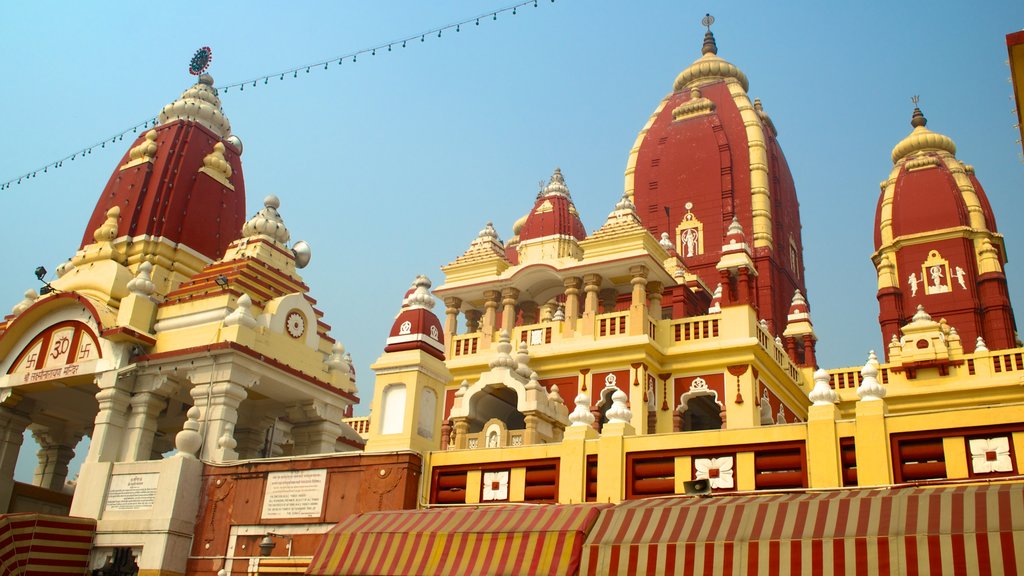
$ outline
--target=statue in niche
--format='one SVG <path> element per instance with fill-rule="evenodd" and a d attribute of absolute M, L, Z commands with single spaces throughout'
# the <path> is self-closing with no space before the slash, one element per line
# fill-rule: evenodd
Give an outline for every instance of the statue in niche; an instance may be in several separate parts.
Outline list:
<path fill-rule="evenodd" d="M 683 232 L 682 239 L 685 250 L 685 257 L 691 257 L 695 255 L 697 251 L 698 240 L 696 228 L 688 228 Z"/>
<path fill-rule="evenodd" d="M 930 291 L 933 293 L 949 292 L 949 287 L 944 284 L 945 276 L 943 267 L 938 265 L 934 265 L 929 268 L 929 274 L 932 280 L 932 285 Z"/>

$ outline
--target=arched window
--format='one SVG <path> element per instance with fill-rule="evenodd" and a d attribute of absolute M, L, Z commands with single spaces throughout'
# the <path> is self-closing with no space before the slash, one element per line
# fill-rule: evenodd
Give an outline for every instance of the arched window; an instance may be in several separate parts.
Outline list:
<path fill-rule="evenodd" d="M 380 428 L 381 435 L 392 434 L 398 434 L 402 432 L 405 418 L 406 388 L 405 384 L 392 384 L 385 388 L 382 399 L 382 410 Z"/>

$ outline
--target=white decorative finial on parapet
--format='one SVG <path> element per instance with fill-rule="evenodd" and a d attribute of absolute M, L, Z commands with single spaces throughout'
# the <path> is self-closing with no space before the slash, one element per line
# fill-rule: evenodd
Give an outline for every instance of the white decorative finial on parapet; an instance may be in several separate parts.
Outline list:
<path fill-rule="evenodd" d="M 875 367 L 876 373 L 879 369 L 880 365 L 875 351 L 870 349 L 868 357 L 868 361 Z"/>
<path fill-rule="evenodd" d="M 335 372 L 347 372 L 347 366 L 344 359 L 345 349 L 343 345 L 339 342 L 335 342 L 332 347 L 332 352 L 325 361 L 329 371 Z"/>
<path fill-rule="evenodd" d="M 824 369 L 818 369 L 813 376 L 815 382 L 814 387 L 808 395 L 813 404 L 817 406 L 824 405 L 832 405 L 839 401 L 835 392 L 829 384 L 830 376 Z"/>
<path fill-rule="evenodd" d="M 515 358 L 517 365 L 515 369 L 516 372 L 527 379 L 531 378 L 531 374 L 535 374 L 529 365 L 530 357 L 528 350 L 528 346 L 525 341 L 521 341 L 518 346 L 518 350 Z"/>
<path fill-rule="evenodd" d="M 569 418 L 572 426 L 592 426 L 596 419 L 591 412 L 590 407 L 590 402 L 589 398 L 586 394 L 581 392 L 576 397 L 574 401 L 575 405 L 574 410 L 570 413 Z"/>
<path fill-rule="evenodd" d="M 500 335 L 497 350 L 497 356 L 489 362 L 490 369 L 501 368 L 507 368 L 514 371 L 517 367 L 517 361 L 511 356 L 512 346 L 510 342 L 510 336 L 507 331 L 503 331 Z"/>
<path fill-rule="evenodd" d="M 249 328 L 256 328 L 257 322 L 251 311 L 252 302 L 251 297 L 247 294 L 242 294 L 238 299 L 236 308 L 223 319 L 223 326 L 241 325 Z"/>
<path fill-rule="evenodd" d="M 628 406 L 628 396 L 621 389 L 617 389 L 612 395 L 612 405 L 608 410 L 606 414 L 609 423 L 623 423 L 628 424 L 633 416 Z"/>
<path fill-rule="evenodd" d="M 127 283 L 127 287 L 131 293 L 141 296 L 150 296 L 155 292 L 156 288 L 151 278 L 152 264 L 147 261 L 141 264 L 135 277 Z"/>
<path fill-rule="evenodd" d="M 279 198 L 274 195 L 268 195 L 264 200 L 264 208 L 260 210 L 243 225 L 242 232 L 243 237 L 254 237 L 260 235 L 267 237 L 278 243 L 283 244 L 287 243 L 290 238 L 290 234 L 285 225 L 283 219 L 278 211 L 280 204 Z"/>
<path fill-rule="evenodd" d="M 428 310 L 432 310 L 436 303 L 434 297 L 430 294 L 429 290 L 432 284 L 429 278 L 424 275 L 418 275 L 415 279 L 412 285 L 413 291 L 408 295 L 403 303 L 403 307 L 414 308 L 424 308 Z"/>
<path fill-rule="evenodd" d="M 553 383 L 550 387 L 548 397 L 550 401 L 556 404 L 563 404 L 564 406 L 564 401 L 561 396 L 559 390 L 558 385 Z"/>
<path fill-rule="evenodd" d="M 877 381 L 878 369 L 869 357 L 861 371 L 862 381 L 857 390 L 859 398 L 863 401 L 882 400 L 886 394 L 886 389 Z"/>
<path fill-rule="evenodd" d="M 659 244 L 667 251 L 674 249 L 674 246 L 667 232 L 662 232 L 660 237 Z"/>
<path fill-rule="evenodd" d="M 24 292 L 24 299 L 21 301 L 12 308 L 12 315 L 18 316 L 30 307 L 39 297 L 38 293 L 33 289 L 29 289 Z"/>
<path fill-rule="evenodd" d="M 982 352 L 990 352 L 982 336 L 978 336 L 976 342 L 975 353 Z"/>
<path fill-rule="evenodd" d="M 561 322 L 565 321 L 565 313 L 564 304 L 559 304 L 558 308 L 552 316 L 552 321 L 557 322 Z"/>
<path fill-rule="evenodd" d="M 202 438 L 199 432 L 201 427 L 199 420 L 201 414 L 200 409 L 194 406 L 187 411 L 187 419 L 183 425 L 183 429 L 176 434 L 175 439 L 175 445 L 177 452 L 176 456 L 184 458 L 195 458 L 197 452 L 202 444 Z"/>

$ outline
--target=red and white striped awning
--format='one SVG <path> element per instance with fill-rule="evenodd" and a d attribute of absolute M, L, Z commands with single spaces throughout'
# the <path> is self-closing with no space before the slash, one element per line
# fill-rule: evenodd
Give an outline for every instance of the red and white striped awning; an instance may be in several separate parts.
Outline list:
<path fill-rule="evenodd" d="M 581 547 L 602 506 L 597 505 L 469 507 L 364 513 L 342 521 L 323 537 L 306 574 L 327 576 L 342 575 L 455 574 L 494 575 L 504 574 L 573 575 L 578 573 Z"/>
<path fill-rule="evenodd" d="M 589 575 L 630 574 L 776 575 L 817 574 L 918 574 L 923 575 L 1024 574 L 1024 483 L 1013 484 L 849 490 L 778 494 L 649 499 L 628 502 L 602 510 L 584 545 L 580 573 Z"/>
<path fill-rule="evenodd" d="M 70 574 L 79 575 L 86 573 L 97 522 L 93 519 L 56 516 L 33 513 L 0 514 L 0 576 L 16 576 Z"/>

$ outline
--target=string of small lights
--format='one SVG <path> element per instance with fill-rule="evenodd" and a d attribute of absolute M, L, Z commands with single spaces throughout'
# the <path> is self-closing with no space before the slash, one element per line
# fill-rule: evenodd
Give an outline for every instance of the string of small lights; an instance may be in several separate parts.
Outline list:
<path fill-rule="evenodd" d="M 308 74 L 315 70 L 328 70 L 333 64 L 336 69 L 346 61 L 357 64 L 359 56 L 383 54 L 414 46 L 418 43 L 425 43 L 428 38 L 442 38 L 445 32 L 460 33 L 463 28 L 480 26 L 482 22 L 497 21 L 499 16 L 509 14 L 515 16 L 526 7 L 539 7 L 539 0 L 523 0 L 523 1 L 412 35 L 366 48 L 318 62 L 312 63 L 222 86 L 218 89 L 225 94 L 235 89 L 243 93 L 246 87 L 253 89 L 261 84 L 266 85 L 272 80 L 281 81 L 300 78 L 300 72 Z M 91 155 L 94 149 L 103 149 L 107 145 L 123 140 L 125 135 L 156 126 L 158 122 L 156 118 L 149 118 L 118 133 L 23 174 L 0 183 L 0 190 L 10 189 L 12 185 L 16 185 L 62 167 L 64 162 Z M 209 48 L 203 47 L 190 64 L 190 71 L 198 65 L 196 61 L 205 49 L 203 65 L 204 70 L 210 57 Z"/>

